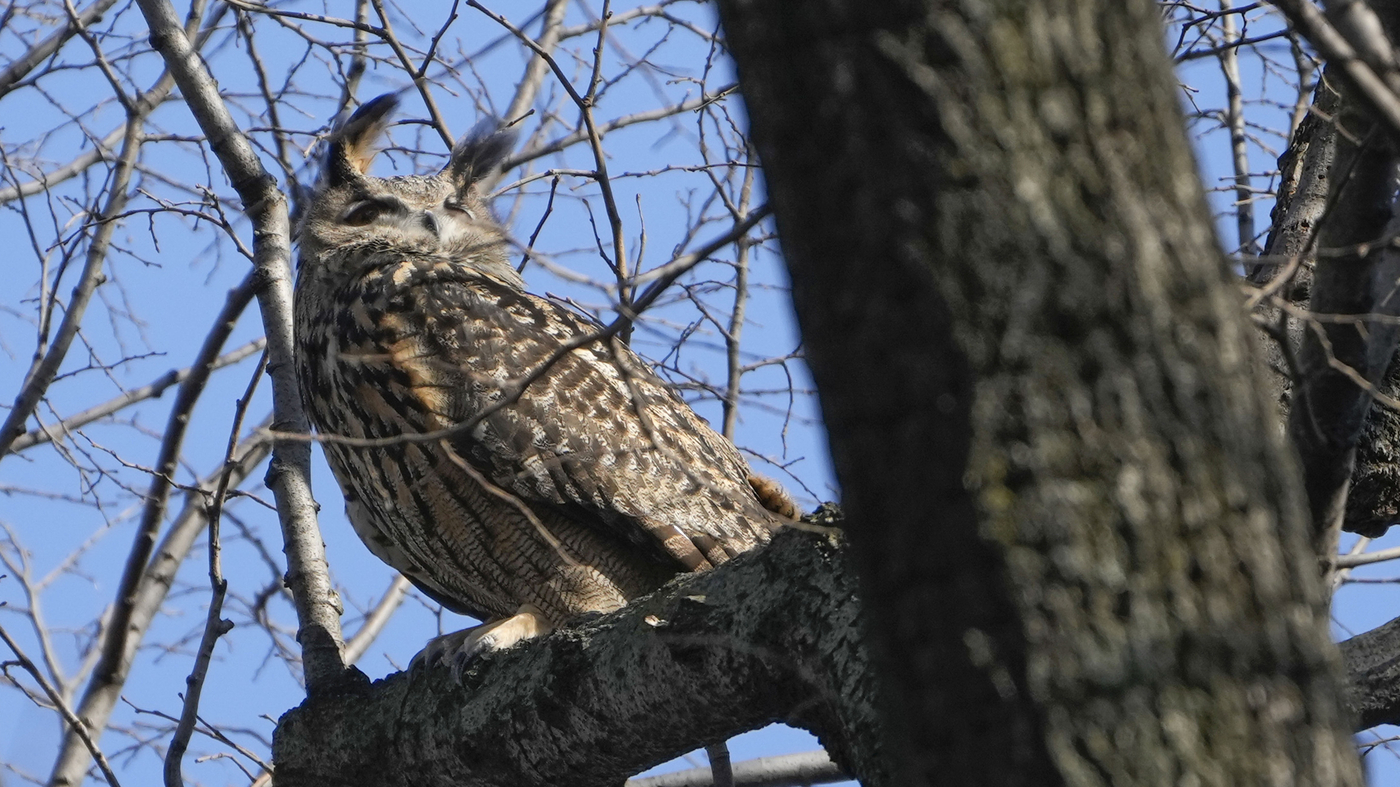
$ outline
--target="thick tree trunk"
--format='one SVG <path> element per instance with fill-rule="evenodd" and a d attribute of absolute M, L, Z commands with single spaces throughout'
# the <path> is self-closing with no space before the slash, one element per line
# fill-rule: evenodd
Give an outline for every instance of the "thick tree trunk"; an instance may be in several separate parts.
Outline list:
<path fill-rule="evenodd" d="M 722 0 L 721 6 L 792 275 L 797 309 L 830 435 L 894 730 L 902 731 L 899 784 L 1360 784 L 1334 651 L 1326 636 L 1323 596 L 1295 464 L 1283 444 L 1186 141 L 1156 6 L 1147 0 L 1080 2 L 898 2 Z"/>

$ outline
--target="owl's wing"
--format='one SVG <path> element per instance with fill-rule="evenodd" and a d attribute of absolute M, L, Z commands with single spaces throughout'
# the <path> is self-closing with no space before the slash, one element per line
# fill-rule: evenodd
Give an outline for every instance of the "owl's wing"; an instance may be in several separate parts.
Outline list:
<path fill-rule="evenodd" d="M 373 273 L 387 279 L 366 291 L 393 294 L 367 306 L 383 355 L 366 362 L 387 364 L 417 417 L 413 427 L 430 432 L 476 420 L 476 424 L 447 438 L 444 448 L 479 471 L 479 475 L 524 504 L 556 506 L 575 519 L 610 530 L 625 539 L 691 570 L 713 565 L 767 540 L 779 521 L 762 506 L 749 483 L 749 468 L 731 443 L 711 429 L 632 351 L 616 339 L 593 339 L 601 328 L 564 306 L 523 292 L 511 284 L 478 274 L 459 265 L 406 262 Z M 520 386 L 531 374 L 539 375 L 520 392 Z"/>

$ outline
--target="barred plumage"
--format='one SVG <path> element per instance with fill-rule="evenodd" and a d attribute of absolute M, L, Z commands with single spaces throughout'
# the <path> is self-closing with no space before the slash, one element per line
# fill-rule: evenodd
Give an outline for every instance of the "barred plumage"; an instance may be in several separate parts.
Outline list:
<path fill-rule="evenodd" d="M 557 302 L 529 294 L 507 260 L 505 238 L 474 185 L 509 152 L 513 139 L 499 132 L 473 134 L 455 148 L 448 165 L 438 176 L 377 179 L 363 173 L 395 100 L 382 97 L 366 104 L 332 135 L 325 170 L 300 226 L 296 306 L 298 365 L 305 406 L 319 433 L 356 438 L 407 438 L 456 427 L 456 431 L 434 440 L 403 439 L 373 449 L 326 441 L 324 451 L 346 497 L 349 519 L 371 550 L 448 608 L 485 620 L 513 619 L 517 627 L 459 637 L 442 646 L 451 653 L 505 645 L 586 612 L 607 612 L 658 586 L 677 572 L 705 569 L 766 541 L 782 519 L 770 512 L 792 504 L 764 483 L 761 501 L 746 464 L 732 444 L 712 431 L 642 360 L 615 338 L 598 338 L 602 327 Z"/>

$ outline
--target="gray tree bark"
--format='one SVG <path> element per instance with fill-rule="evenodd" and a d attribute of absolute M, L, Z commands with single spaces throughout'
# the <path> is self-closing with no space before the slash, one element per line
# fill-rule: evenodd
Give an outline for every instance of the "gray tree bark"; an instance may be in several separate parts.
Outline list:
<path fill-rule="evenodd" d="M 1360 784 L 1333 646 L 1327 641 L 1323 600 L 1295 463 L 1282 443 L 1183 131 L 1157 11 L 1151 2 L 825 2 L 796 5 L 769 0 L 722 0 L 721 7 L 793 279 L 796 306 L 830 436 L 893 731 L 903 732 L 894 780 L 901 784 L 1164 784 L 1191 778 L 1202 783 Z"/>
<path fill-rule="evenodd" d="M 455 682 L 448 668 L 397 674 L 359 689 L 313 697 L 281 718 L 274 739 L 275 780 L 279 787 L 302 785 L 618 785 L 629 776 L 703 745 L 781 720 L 814 731 L 843 769 L 870 785 L 885 784 L 872 672 L 863 648 L 854 575 L 833 539 L 791 530 L 778 536 L 767 549 L 739 557 L 708 573 L 686 576 L 617 612 L 480 659 Z"/>

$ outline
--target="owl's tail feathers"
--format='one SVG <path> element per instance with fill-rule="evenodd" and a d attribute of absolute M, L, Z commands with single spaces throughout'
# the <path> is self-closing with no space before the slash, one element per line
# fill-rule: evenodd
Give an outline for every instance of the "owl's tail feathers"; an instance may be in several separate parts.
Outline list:
<path fill-rule="evenodd" d="M 749 484 L 753 489 L 759 501 L 766 510 L 788 520 L 798 519 L 799 511 L 795 502 L 789 494 L 778 482 L 761 475 L 750 473 L 747 479 Z"/>

